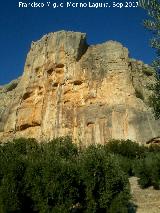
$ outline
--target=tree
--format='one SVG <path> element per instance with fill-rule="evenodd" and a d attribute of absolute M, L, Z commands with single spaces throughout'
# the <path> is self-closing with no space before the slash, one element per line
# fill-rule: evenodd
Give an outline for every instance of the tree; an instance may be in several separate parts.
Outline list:
<path fill-rule="evenodd" d="M 127 213 L 130 199 L 130 190 L 128 178 L 121 168 L 119 161 L 113 153 L 109 153 L 103 146 L 93 146 L 79 150 L 77 146 L 73 144 L 71 138 L 68 137 L 56 138 L 49 142 L 39 143 L 32 139 L 17 139 L 12 142 L 5 143 L 0 145 L 0 213 L 21 213 L 19 212 L 41 213 L 45 212 L 50 213 L 54 212 L 59 213 L 76 213 L 80 212 L 87 213 L 97 213 L 102 212 L 115 213 Z"/>
<path fill-rule="evenodd" d="M 154 61 L 153 62 L 153 67 L 154 67 L 156 71 L 156 76 L 155 74 L 156 79 L 156 83 L 151 86 L 151 90 L 153 91 L 152 95 L 150 97 L 150 105 L 153 109 L 156 120 L 160 118 L 160 1 L 158 0 L 139 0 L 139 5 L 147 11 L 150 18 L 149 19 L 144 21 L 144 26 L 148 29 L 153 32 L 153 37 L 150 42 L 151 47 L 156 49 L 156 57 Z"/>
<path fill-rule="evenodd" d="M 160 153 L 158 152 L 153 153 L 155 152 L 151 152 L 147 154 L 145 158 L 138 159 L 134 169 L 137 177 L 139 178 L 138 181 L 140 185 L 142 188 L 146 188 L 150 186 L 152 186 L 156 189 L 160 189 Z"/>

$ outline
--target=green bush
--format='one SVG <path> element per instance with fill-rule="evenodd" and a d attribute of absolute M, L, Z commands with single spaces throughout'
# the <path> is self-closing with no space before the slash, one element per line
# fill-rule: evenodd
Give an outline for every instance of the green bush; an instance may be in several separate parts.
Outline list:
<path fill-rule="evenodd" d="M 81 184 L 79 178 L 79 166 L 75 157 L 77 152 L 74 144 L 72 144 L 69 138 L 58 138 L 46 144 L 42 144 L 42 152 L 38 156 L 34 155 L 30 158 L 29 165 L 26 172 L 25 179 L 25 185 L 27 193 L 34 203 L 34 208 L 39 212 L 69 212 L 72 206 L 76 204 L 80 196 L 80 192 Z"/>
<path fill-rule="evenodd" d="M 124 172 L 130 176 L 134 175 L 139 177 L 139 183 L 142 188 L 146 188 L 147 187 L 152 186 L 156 189 L 160 189 L 160 146 L 156 145 L 150 145 L 149 147 L 145 147 L 129 140 L 123 141 L 125 140 L 112 140 L 104 146 L 105 151 L 107 152 L 114 153 L 119 163 L 121 168 Z"/>
<path fill-rule="evenodd" d="M 104 149 L 106 152 L 113 153 L 118 161 L 122 170 L 129 176 L 133 176 L 134 174 L 134 169 L 133 169 L 137 159 L 145 157 L 146 149 L 144 146 L 141 146 L 137 143 L 133 142 L 130 140 L 112 140 L 104 146 Z"/>
<path fill-rule="evenodd" d="M 117 154 L 113 157 L 115 157 L 119 163 L 121 169 L 124 173 L 130 177 L 130 176 L 134 176 L 135 175 L 134 170 L 134 164 L 136 163 L 136 159 L 130 159 L 121 155 Z"/>
<path fill-rule="evenodd" d="M 135 172 L 136 174 L 139 178 L 139 183 L 142 188 L 146 188 L 147 187 L 152 186 L 156 189 L 160 189 L 160 153 L 148 153 L 145 158 L 141 159 L 138 160 L 136 165 L 135 166 Z"/>
<path fill-rule="evenodd" d="M 142 99 L 140 100 L 144 100 L 144 97 L 142 91 L 141 91 L 137 89 L 135 89 L 135 93 L 136 97 Z"/>
<path fill-rule="evenodd" d="M 160 146 L 156 144 L 153 144 L 149 145 L 149 146 L 147 151 L 153 153 L 160 153 Z"/>
<path fill-rule="evenodd" d="M 66 137 L 67 138 L 58 138 L 46 143 L 38 144 L 34 139 L 20 139 L 0 145 L 0 211 L 4 213 L 13 212 L 57 212 L 65 212 L 63 213 L 76 212 L 127 212 L 130 195 L 128 179 L 120 167 L 119 161 L 112 152 L 112 154 L 106 151 L 103 146 L 91 146 L 83 150 L 79 150 L 75 144 L 73 144 L 70 138 Z"/>
<path fill-rule="evenodd" d="M 106 150 L 112 153 L 117 154 L 130 159 L 135 159 L 140 158 L 145 156 L 145 151 L 146 153 L 147 148 L 141 145 L 141 146 L 137 143 L 130 140 L 112 140 L 104 146 L 105 150 Z"/>
<path fill-rule="evenodd" d="M 1 211 L 5 213 L 6 212 L 25 212 L 31 210 L 28 206 L 28 202 L 31 202 L 25 198 L 24 186 L 24 182 L 23 180 L 27 166 L 27 154 L 31 152 L 35 148 L 37 153 L 37 149 L 38 145 L 35 140 L 31 139 L 25 140 L 27 139 L 19 139 L 17 140 L 12 141 L 14 142 L 9 142 L 5 144 L 1 144 L 0 147 L 0 197 L 0 201 Z"/>
<path fill-rule="evenodd" d="M 149 76 L 153 76 L 151 75 L 155 74 L 155 70 L 151 67 L 148 67 L 144 66 L 142 67 L 142 71 L 145 75 Z"/>
<path fill-rule="evenodd" d="M 152 94 L 149 98 L 149 103 L 150 107 L 152 107 L 154 113 L 155 119 L 160 119 L 160 76 L 157 72 L 157 76 L 156 81 L 152 86 L 151 84 L 150 88 L 152 92 Z"/>
<path fill-rule="evenodd" d="M 139 178 L 139 184 L 144 188 L 149 186 L 153 186 L 158 190 L 160 186 L 160 148 L 155 145 L 145 147 L 129 140 L 125 141 L 113 140 L 103 146 L 101 145 L 96 146 L 92 145 L 87 148 L 79 149 L 72 141 L 70 137 L 61 137 L 48 142 L 38 143 L 33 139 L 19 139 L 0 145 L 0 212 L 6 213 L 11 212 L 35 212 L 40 213 L 47 212 L 86 213 L 94 212 L 124 213 L 129 211 L 130 188 L 129 187 L 128 176 L 136 174 Z"/>
<path fill-rule="evenodd" d="M 82 180 L 84 181 L 86 198 L 84 207 L 85 205 L 86 212 L 127 212 L 127 205 L 130 197 L 129 188 L 128 178 L 127 177 L 122 170 L 118 161 L 113 154 L 107 154 L 102 146 L 94 147 L 96 146 L 90 146 L 82 153 L 81 158 L 81 170 Z M 125 210 L 126 211 L 122 211 L 122 209 Z M 114 209 L 114 211 L 111 210 Z"/>

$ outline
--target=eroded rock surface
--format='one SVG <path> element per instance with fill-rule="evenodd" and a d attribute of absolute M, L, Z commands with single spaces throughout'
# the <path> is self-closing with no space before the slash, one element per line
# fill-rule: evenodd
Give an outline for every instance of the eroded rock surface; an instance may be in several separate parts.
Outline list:
<path fill-rule="evenodd" d="M 128 57 L 128 49 L 124 47 L 120 43 L 113 41 L 109 41 L 102 44 L 89 46 L 86 41 L 86 34 L 75 32 L 60 31 L 55 33 L 51 33 L 45 36 L 39 41 L 32 43 L 31 48 L 27 56 L 23 75 L 19 80 L 12 82 L 13 86 L 0 87 L 0 136 L 1 140 L 17 137 L 33 137 L 39 140 L 45 140 L 60 136 L 71 135 L 75 142 L 85 145 L 93 143 L 104 143 L 109 139 L 113 138 L 120 139 L 130 139 L 142 143 L 160 135 L 160 121 L 155 121 L 151 110 L 148 106 L 148 97 L 150 93 L 147 87 L 154 82 L 154 75 L 149 69 L 149 67 L 140 61 L 133 60 Z"/>

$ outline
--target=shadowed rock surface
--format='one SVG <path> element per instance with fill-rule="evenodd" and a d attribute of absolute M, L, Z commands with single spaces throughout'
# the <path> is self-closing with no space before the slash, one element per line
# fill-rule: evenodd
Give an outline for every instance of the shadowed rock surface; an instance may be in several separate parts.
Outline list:
<path fill-rule="evenodd" d="M 150 67 L 142 62 L 129 58 L 128 53 L 128 49 L 124 47 L 119 43 L 114 41 L 110 41 L 97 45 L 93 45 L 89 46 L 86 41 L 86 34 L 77 32 L 58 31 L 44 36 L 41 40 L 32 43 L 31 49 L 28 53 L 22 77 L 0 88 L 0 140 L 11 139 L 15 137 L 33 137 L 39 140 L 45 140 L 60 136 L 71 135 L 75 142 L 87 145 L 94 143 L 103 143 L 111 138 L 122 139 L 130 139 L 142 143 L 147 141 L 160 135 L 160 121 L 155 121 L 154 117 L 148 105 L 148 99 L 150 92 L 147 87 L 155 81 L 154 72 Z"/>

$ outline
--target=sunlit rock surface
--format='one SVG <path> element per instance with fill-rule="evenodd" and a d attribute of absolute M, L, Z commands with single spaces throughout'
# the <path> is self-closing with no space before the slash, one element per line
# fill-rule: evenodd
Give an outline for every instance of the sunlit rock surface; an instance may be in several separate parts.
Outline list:
<path fill-rule="evenodd" d="M 155 81 L 154 72 L 149 66 L 140 61 L 128 58 L 128 49 L 124 47 L 120 43 L 113 41 L 109 41 L 101 44 L 89 46 L 86 41 L 86 33 L 59 31 L 44 36 L 41 40 L 32 43 L 30 51 L 28 53 L 22 77 L 0 88 L 0 140 L 5 140 L 20 137 L 33 137 L 39 140 L 46 140 L 61 136 L 71 135 L 75 142 L 83 145 L 96 144 L 98 143 L 103 144 L 108 140 L 112 138 L 119 139 L 130 139 L 142 143 L 160 135 L 160 121 L 155 121 L 151 110 L 148 106 L 148 98 L 151 93 L 147 87 Z"/>

